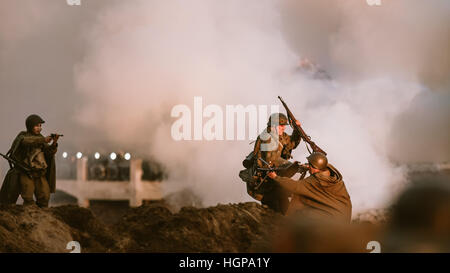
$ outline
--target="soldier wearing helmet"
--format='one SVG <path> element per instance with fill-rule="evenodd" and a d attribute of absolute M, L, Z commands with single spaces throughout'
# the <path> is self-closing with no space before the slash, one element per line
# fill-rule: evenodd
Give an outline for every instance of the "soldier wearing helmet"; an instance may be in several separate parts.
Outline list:
<path fill-rule="evenodd" d="M 286 214 L 292 214 L 298 212 L 308 216 L 314 217 L 318 216 L 333 217 L 350 223 L 352 206 L 350 198 L 345 186 L 341 173 L 335 167 L 328 163 L 327 157 L 323 154 L 318 152 L 314 152 L 307 158 L 308 162 L 307 166 L 310 174 L 307 178 L 297 181 L 290 178 L 278 176 L 275 172 L 271 172 L 267 175 L 278 183 L 282 188 L 292 193 L 293 196 Z"/>
<path fill-rule="evenodd" d="M 322 171 L 326 171 L 328 166 L 328 161 L 325 155 L 319 152 L 314 152 L 309 156 L 307 158 L 310 173 L 313 174 Z"/>
<path fill-rule="evenodd" d="M 12 204 L 16 203 L 19 194 L 21 195 L 25 205 L 31 205 L 35 204 L 33 197 L 34 194 L 36 198 L 36 204 L 40 207 L 48 207 L 48 203 L 50 198 L 50 193 L 55 193 L 55 160 L 54 156 L 57 151 L 57 147 L 58 135 L 45 137 L 41 134 L 42 126 L 45 122 L 39 115 L 31 115 L 25 120 L 26 130 L 19 133 L 7 154 L 11 158 L 20 164 L 20 166 L 15 166 L 9 170 L 6 176 L 0 192 L 0 203 Z"/>
<path fill-rule="evenodd" d="M 254 153 L 257 157 L 257 159 L 261 158 L 273 167 L 277 167 L 286 163 L 287 160 L 291 159 L 291 151 L 296 148 L 300 142 L 301 138 L 298 132 L 294 130 L 293 134 L 289 135 L 284 132 L 287 124 L 289 125 L 288 119 L 283 113 L 273 113 L 270 117 L 265 131 L 259 135 L 255 143 L 254 149 Z M 268 167 L 258 159 L 257 163 L 259 167 Z M 295 122 L 300 125 L 299 121 Z"/>
<path fill-rule="evenodd" d="M 284 132 L 286 125 L 289 125 L 288 119 L 283 113 L 275 113 L 270 116 L 267 124 L 267 128 L 260 134 L 255 143 L 253 154 L 256 157 L 254 169 L 259 168 L 268 168 L 267 163 L 272 167 L 279 167 L 291 164 L 288 160 L 290 159 L 292 150 L 296 148 L 300 142 L 301 138 L 298 132 L 294 130 L 293 134 L 289 135 Z M 285 213 L 289 203 L 288 194 L 269 178 L 268 181 L 264 182 L 264 186 L 260 188 L 256 191 L 251 184 L 247 183 L 247 191 L 252 197 L 276 211 L 283 213 Z M 299 125 L 300 125 L 300 121 L 294 121 Z"/>

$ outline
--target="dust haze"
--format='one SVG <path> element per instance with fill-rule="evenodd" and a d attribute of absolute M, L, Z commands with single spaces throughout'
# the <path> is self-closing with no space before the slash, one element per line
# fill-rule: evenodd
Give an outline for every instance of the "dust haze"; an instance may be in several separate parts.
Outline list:
<path fill-rule="evenodd" d="M 47 120 L 45 131 L 62 131 L 66 136 L 60 149 L 95 149 L 97 145 L 125 149 L 157 158 L 169 171 L 169 179 L 164 183 L 167 193 L 187 186 L 201 196 L 205 205 L 251 200 L 238 176 L 242 159 L 254 147 L 246 141 L 172 141 L 170 129 L 175 119 L 170 116 L 171 108 L 179 103 L 193 107 L 193 96 L 202 96 L 204 105 L 265 105 L 277 104 L 277 94 L 282 96 L 315 142 L 328 153 L 329 159 L 342 173 L 356 211 L 385 205 L 405 182 L 404 170 L 397 162 L 422 161 L 440 162 L 449 160 L 449 68 L 449 1 L 382 1 L 381 7 L 370 7 L 363 1 L 264 1 L 83 1 L 80 7 L 67 6 L 64 1 L 6 1 L 0 2 L 0 79 L 1 101 L 0 120 L 2 128 L 0 148 L 5 153 L 13 138 L 23 127 L 25 117 L 31 113 L 39 113 Z M 333 80 L 319 80 L 298 72 L 300 58 L 307 58 L 316 63 L 330 75 Z M 307 151 L 302 143 L 293 153 L 294 159 L 304 162 Z"/>

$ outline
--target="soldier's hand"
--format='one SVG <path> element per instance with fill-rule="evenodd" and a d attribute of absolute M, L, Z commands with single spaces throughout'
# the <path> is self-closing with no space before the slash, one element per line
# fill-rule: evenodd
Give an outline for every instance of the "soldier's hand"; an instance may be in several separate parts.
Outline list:
<path fill-rule="evenodd" d="M 299 126 L 301 126 L 301 123 L 297 120 L 294 122 Z"/>
<path fill-rule="evenodd" d="M 302 164 L 301 163 L 300 168 L 304 170 L 309 170 L 309 165 L 307 164 Z"/>
<path fill-rule="evenodd" d="M 44 139 L 46 143 L 50 143 L 52 139 L 52 137 L 50 136 L 45 137 Z"/>
<path fill-rule="evenodd" d="M 55 144 L 58 140 L 60 136 L 61 135 L 56 134 L 55 133 L 53 137 L 53 141 Z"/>
<path fill-rule="evenodd" d="M 273 172 L 269 172 L 268 175 L 269 177 L 273 179 L 273 178 L 277 177 L 277 174 L 276 173 L 272 171 Z"/>

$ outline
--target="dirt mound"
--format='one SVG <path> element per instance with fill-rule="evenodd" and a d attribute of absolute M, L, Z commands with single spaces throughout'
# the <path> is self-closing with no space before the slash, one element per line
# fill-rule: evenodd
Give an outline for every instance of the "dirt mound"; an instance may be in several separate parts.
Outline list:
<path fill-rule="evenodd" d="M 14 206 L 4 210 L 0 210 L 0 252 L 63 252 L 68 242 L 73 240 L 70 231 L 70 227 L 64 223 L 58 220 L 47 210 L 41 210 L 36 207 L 30 207 Z"/>
<path fill-rule="evenodd" d="M 160 204 L 152 204 L 129 209 L 118 223 L 109 226 L 98 220 L 91 210 L 72 205 L 41 209 L 35 206 L 28 207 L 18 206 L 5 206 L 0 208 L 0 252 L 70 252 L 66 248 L 68 241 L 79 241 L 82 252 L 245 252 L 252 251 L 260 242 L 265 242 L 275 227 L 276 220 L 280 215 L 255 203 L 242 203 L 240 204 L 220 205 L 213 207 L 200 209 L 192 207 L 186 207 L 174 214 L 166 207 Z"/>
<path fill-rule="evenodd" d="M 31 207 L 14 206 L 0 210 L 0 252 L 63 252 L 68 242 L 73 240 L 71 235 L 69 226 L 55 218 L 50 211 L 46 209 L 42 210 L 36 207 Z"/>
<path fill-rule="evenodd" d="M 175 214 L 164 202 L 141 205 L 141 207 L 125 209 L 125 213 L 115 223 L 109 224 L 102 221 L 89 209 L 70 205 L 41 209 L 35 206 L 25 207 L 18 205 L 0 207 L 0 252 L 70 252 L 65 248 L 70 241 L 79 241 L 82 252 L 245 252 L 264 252 L 269 251 L 292 252 L 353 252 L 366 251 L 367 240 L 378 240 L 380 228 L 375 223 L 382 224 L 385 220 L 385 212 L 381 210 L 368 211 L 357 216 L 351 226 L 338 226 L 331 228 L 329 224 L 316 226 L 301 218 L 289 219 L 254 202 L 222 205 L 206 208 L 185 207 Z"/>
<path fill-rule="evenodd" d="M 35 206 L 24 207 L 22 206 L 3 206 L 0 210 L 0 252 L 70 252 L 65 248 L 70 241 L 76 241 L 80 242 L 83 252 L 116 252 L 121 251 L 120 242 L 116 240 L 117 236 L 110 229 L 95 218 L 90 210 L 73 206 L 64 206 L 52 208 L 41 209 Z"/>
<path fill-rule="evenodd" d="M 70 232 L 74 241 L 78 241 L 82 247 L 84 252 L 120 252 L 122 247 L 121 245 L 120 237 L 111 229 L 95 217 L 91 210 L 73 205 L 66 205 L 68 206 L 63 206 L 51 208 L 50 210 L 53 216 L 70 227 Z"/>
<path fill-rule="evenodd" d="M 273 230 L 280 215 L 253 202 L 225 205 L 199 209 L 191 207 L 184 207 L 177 214 L 172 214 L 169 209 L 162 206 L 143 206 L 131 209 L 117 225 L 117 231 L 122 234 L 126 234 L 137 243 L 128 250 L 134 252 L 246 252 L 251 251 L 262 241 L 269 237 Z"/>

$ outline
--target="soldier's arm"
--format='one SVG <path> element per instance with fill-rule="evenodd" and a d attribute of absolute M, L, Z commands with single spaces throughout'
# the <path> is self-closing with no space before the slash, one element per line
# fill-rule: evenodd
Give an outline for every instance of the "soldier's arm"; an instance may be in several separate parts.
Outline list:
<path fill-rule="evenodd" d="M 22 139 L 21 144 L 25 146 L 32 146 L 44 144 L 46 143 L 45 138 L 46 137 L 40 136 L 22 136 Z"/>
<path fill-rule="evenodd" d="M 299 132 L 297 132 L 299 131 L 294 129 L 292 135 L 290 137 L 290 141 L 293 148 L 294 149 L 298 146 L 301 140 L 301 136 Z"/>
<path fill-rule="evenodd" d="M 277 176 L 272 179 L 275 181 L 283 188 L 295 194 L 304 195 L 308 192 L 307 188 L 305 187 L 305 183 L 303 182 L 305 179 L 297 181 L 287 177 Z"/>

